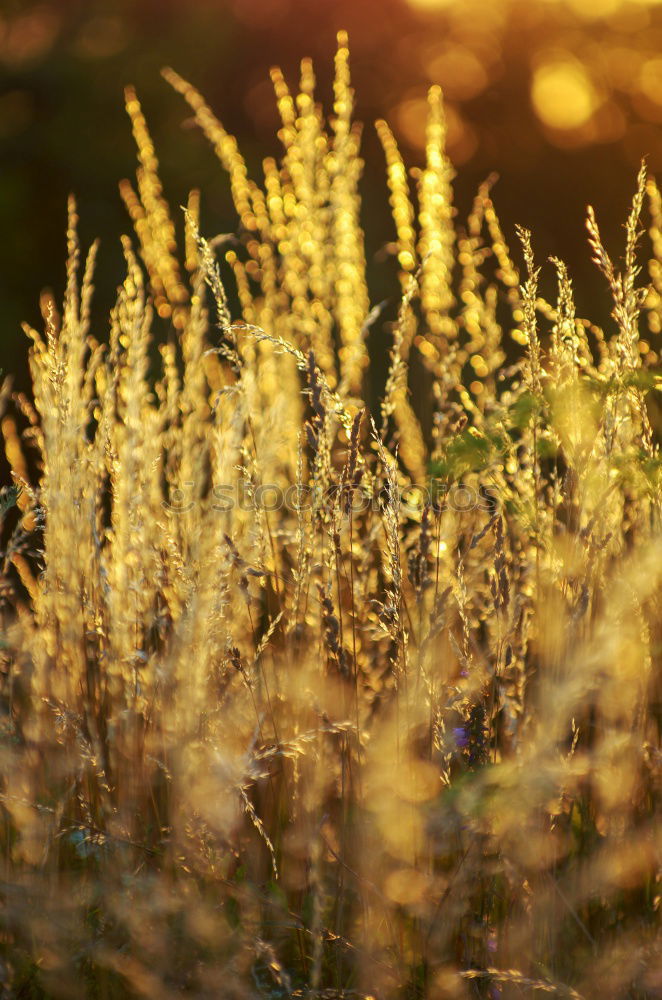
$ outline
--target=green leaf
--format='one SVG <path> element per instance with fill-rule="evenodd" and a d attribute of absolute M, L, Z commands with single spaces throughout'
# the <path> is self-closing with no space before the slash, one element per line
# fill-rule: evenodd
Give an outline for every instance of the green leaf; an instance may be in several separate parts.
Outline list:
<path fill-rule="evenodd" d="M 3 488 L 0 492 L 0 518 L 4 517 L 7 512 L 16 505 L 19 498 L 22 492 L 22 487 L 15 484 L 11 486 Z"/>
<path fill-rule="evenodd" d="M 464 474 L 483 470 L 489 465 L 492 457 L 493 447 L 489 438 L 473 429 L 467 429 L 459 434 L 450 441 L 445 455 L 448 471 L 448 480 L 455 482 Z"/>
<path fill-rule="evenodd" d="M 508 409 L 508 413 L 511 427 L 521 430 L 529 426 L 534 415 L 540 412 L 542 408 L 542 400 L 535 394 L 527 391 L 522 393 L 512 405 Z"/>

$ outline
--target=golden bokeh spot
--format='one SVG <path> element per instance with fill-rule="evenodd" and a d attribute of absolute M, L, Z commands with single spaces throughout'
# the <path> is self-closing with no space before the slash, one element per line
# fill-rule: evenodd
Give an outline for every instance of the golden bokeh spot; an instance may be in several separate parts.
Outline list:
<path fill-rule="evenodd" d="M 461 45 L 443 46 L 441 51 L 435 50 L 425 62 L 425 68 L 429 78 L 436 83 L 441 85 L 446 98 L 465 100 L 473 98 L 482 92 L 488 84 L 489 80 L 484 64 L 474 52 Z"/>
<path fill-rule="evenodd" d="M 638 74 L 642 56 L 636 50 L 624 45 L 616 45 L 605 50 L 602 62 L 604 71 L 610 85 L 622 91 L 630 92 L 638 86 Z"/>
<path fill-rule="evenodd" d="M 590 78 L 583 65 L 562 57 L 553 59 L 540 65 L 534 72 L 531 89 L 531 99 L 537 115 L 544 125 L 559 130 L 569 130 L 578 129 L 587 124 L 600 104 L 600 99 Z"/>
<path fill-rule="evenodd" d="M 434 11 L 454 7 L 458 0 L 407 0 L 407 1 L 411 7 L 425 11 Z"/>
<path fill-rule="evenodd" d="M 390 873 L 385 880 L 384 890 L 387 897 L 397 904 L 405 906 L 420 902 L 424 897 L 428 883 L 426 876 L 421 872 L 411 868 L 402 868 Z"/>
<path fill-rule="evenodd" d="M 479 377 L 484 377 L 489 374 L 489 370 L 484 359 L 479 353 L 471 357 L 470 362 L 471 366 Z"/>
<path fill-rule="evenodd" d="M 441 788 L 438 770 L 430 762 L 418 760 L 409 760 L 396 765 L 393 776 L 393 788 L 399 798 L 407 802 L 416 803 L 424 802 L 436 797 Z"/>
<path fill-rule="evenodd" d="M 601 142 L 615 142 L 622 138 L 627 128 L 627 120 L 623 111 L 615 101 L 609 99 L 598 108 L 594 117 L 590 124 L 595 126 L 595 139 Z"/>
<path fill-rule="evenodd" d="M 427 358 L 434 358 L 436 353 L 434 345 L 422 337 L 416 337 L 416 345 L 420 353 Z"/>
<path fill-rule="evenodd" d="M 510 335 L 513 340 L 519 344 L 523 346 L 527 345 L 529 341 L 527 334 L 523 330 L 516 328 L 510 331 Z"/>
<path fill-rule="evenodd" d="M 618 11 L 623 5 L 623 0 L 566 0 L 567 6 L 571 8 L 578 16 L 585 20 L 596 20 L 602 18 L 607 18 Z"/>
<path fill-rule="evenodd" d="M 394 107 L 392 117 L 396 130 L 411 147 L 421 150 L 425 148 L 429 108 L 428 99 L 424 96 L 406 98 Z M 444 102 L 444 110 L 447 132 L 446 138 L 449 154 L 454 164 L 459 165 L 469 160 L 473 155 L 478 145 L 478 139 L 474 128 L 464 120 L 457 109 L 451 104 Z"/>
<path fill-rule="evenodd" d="M 424 495 L 420 488 L 412 485 L 404 490 L 402 496 L 402 503 L 408 508 L 422 508 L 424 501 Z"/>
<path fill-rule="evenodd" d="M 641 92 L 647 99 L 659 105 L 662 105 L 662 57 L 656 57 L 646 61 L 641 67 L 638 78 L 638 85 Z"/>

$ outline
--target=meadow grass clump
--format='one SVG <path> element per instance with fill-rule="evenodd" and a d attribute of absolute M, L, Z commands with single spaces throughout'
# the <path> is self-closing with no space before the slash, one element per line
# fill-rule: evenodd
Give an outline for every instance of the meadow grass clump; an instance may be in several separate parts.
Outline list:
<path fill-rule="evenodd" d="M 140 161 L 135 182 L 120 185 L 136 236 L 123 238 L 126 268 L 106 337 L 94 334 L 91 304 L 95 246 L 81 265 L 74 201 L 69 208 L 67 280 L 63 306 L 43 297 L 44 332 L 29 329 L 32 398 L 2 390 L 6 452 L 14 481 L 2 491 L 2 708 L 0 993 L 9 998 L 379 998 L 560 997 L 653 998 L 662 988 L 659 928 L 662 557 L 657 347 L 662 315 L 662 208 L 658 188 L 642 166 L 626 227 L 623 266 L 613 263 L 589 210 L 589 244 L 612 304 L 606 329 L 578 314 L 568 268 L 554 259 L 558 295 L 544 299 L 531 234 L 518 230 L 523 268 L 512 259 L 486 181 L 463 225 L 456 217 L 440 90 L 430 90 L 426 156 L 414 190 L 389 125 L 376 125 L 385 151 L 400 286 L 382 402 L 370 408 L 368 330 L 384 320 L 369 298 L 360 210 L 360 130 L 353 122 L 346 39 L 339 36 L 332 117 L 327 122 L 315 98 L 313 67 L 304 59 L 298 95 L 273 71 L 284 153 L 253 180 L 238 147 L 196 90 L 170 69 L 163 76 L 185 99 L 228 176 L 240 224 L 231 246 L 206 238 L 198 191 L 180 216 L 165 201 L 155 149 L 136 93 L 126 95 Z M 638 262 L 647 206 L 649 281 Z"/>

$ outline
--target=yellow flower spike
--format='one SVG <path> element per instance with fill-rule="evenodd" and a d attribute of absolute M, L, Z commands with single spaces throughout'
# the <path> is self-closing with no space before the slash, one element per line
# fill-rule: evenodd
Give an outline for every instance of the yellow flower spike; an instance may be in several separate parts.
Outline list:
<path fill-rule="evenodd" d="M 251 203 L 250 189 L 246 164 L 240 152 L 235 138 L 227 132 L 196 89 L 170 68 L 163 68 L 162 74 L 168 83 L 183 96 L 193 111 L 197 123 L 213 146 L 215 154 L 230 177 L 231 189 L 234 203 L 244 228 L 251 230 L 256 229 L 256 222 Z"/>
<path fill-rule="evenodd" d="M 426 166 L 420 175 L 418 184 L 420 237 L 418 247 L 418 256 L 422 262 L 421 299 L 424 313 L 431 335 L 449 340 L 458 334 L 449 314 L 455 300 L 451 288 L 455 235 L 453 221 L 454 216 L 452 182 L 454 171 L 446 153 L 446 126 L 441 88 L 433 85 L 428 94 L 428 120 L 426 134 Z"/>
<path fill-rule="evenodd" d="M 398 239 L 398 261 L 401 267 L 400 280 L 404 292 L 407 285 L 408 275 L 415 267 L 416 257 L 416 236 L 414 227 L 415 215 L 410 196 L 405 165 L 390 127 L 384 120 L 378 120 L 375 126 L 385 154 L 387 165 L 387 176 L 390 193 L 390 202 Z"/>

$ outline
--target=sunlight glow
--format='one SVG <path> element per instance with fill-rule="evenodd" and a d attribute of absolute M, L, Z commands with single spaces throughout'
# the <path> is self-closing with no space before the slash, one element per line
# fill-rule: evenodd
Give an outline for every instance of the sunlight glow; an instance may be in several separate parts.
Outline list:
<path fill-rule="evenodd" d="M 580 128 L 588 122 L 599 105 L 599 99 L 591 80 L 582 66 L 567 59 L 556 59 L 541 65 L 536 69 L 532 82 L 531 97 L 535 111 L 542 122 L 549 127 L 562 130 Z"/>

